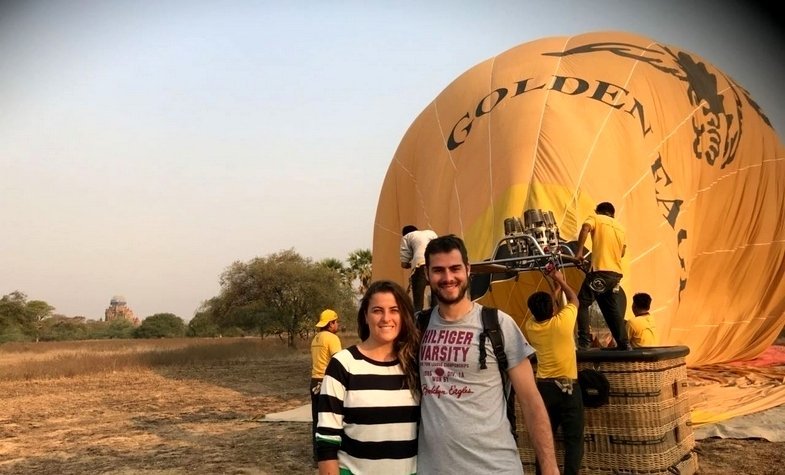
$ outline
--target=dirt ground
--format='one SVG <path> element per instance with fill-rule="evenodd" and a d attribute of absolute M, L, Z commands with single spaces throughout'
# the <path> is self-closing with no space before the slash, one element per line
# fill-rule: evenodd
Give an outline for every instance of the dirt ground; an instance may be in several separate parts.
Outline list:
<path fill-rule="evenodd" d="M 132 369 L 72 377 L 0 382 L 0 474 L 249 474 L 314 473 L 311 463 L 310 427 L 308 423 L 258 422 L 261 415 L 292 409 L 308 402 L 306 391 L 309 366 L 308 356 L 304 353 L 285 359 L 243 360 L 193 364 L 162 369 Z M 698 442 L 697 449 L 702 474 L 784 474 L 785 445 L 758 440 L 712 439 Z"/>

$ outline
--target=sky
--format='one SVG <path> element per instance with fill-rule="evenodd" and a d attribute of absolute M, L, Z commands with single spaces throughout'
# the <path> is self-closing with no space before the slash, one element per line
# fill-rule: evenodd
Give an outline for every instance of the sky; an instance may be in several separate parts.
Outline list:
<path fill-rule="evenodd" d="M 289 249 L 316 260 L 331 257 L 343 260 L 355 249 L 371 248 L 376 206 L 384 176 L 402 137 L 420 112 L 455 78 L 477 64 L 518 45 L 545 37 L 613 30 L 635 33 L 692 52 L 718 67 L 751 93 L 782 137 L 785 126 L 783 40 L 771 14 L 736 1 L 632 1 L 618 0 L 570 1 L 228 1 L 177 0 L 49 1 L 30 0 L 0 3 L 0 296 L 16 290 L 55 306 L 55 313 L 101 320 L 112 296 L 122 295 L 139 318 L 167 311 L 189 321 L 202 302 L 220 293 L 219 277 L 229 264 Z"/>

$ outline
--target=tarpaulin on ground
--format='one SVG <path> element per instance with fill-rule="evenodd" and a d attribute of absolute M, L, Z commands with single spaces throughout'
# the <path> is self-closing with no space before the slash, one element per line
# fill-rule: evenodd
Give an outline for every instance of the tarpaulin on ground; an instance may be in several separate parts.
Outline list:
<path fill-rule="evenodd" d="M 710 365 L 688 369 L 692 424 L 696 425 L 716 423 L 747 414 L 758 413 L 785 404 L 785 346 L 771 346 L 756 359 L 749 361 Z M 785 438 L 785 433 L 780 436 Z"/>

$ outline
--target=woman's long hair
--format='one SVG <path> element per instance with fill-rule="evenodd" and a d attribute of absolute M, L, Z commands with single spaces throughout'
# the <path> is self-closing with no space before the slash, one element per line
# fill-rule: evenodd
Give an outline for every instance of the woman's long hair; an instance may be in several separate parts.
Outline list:
<path fill-rule="evenodd" d="M 357 319 L 357 326 L 360 339 L 364 341 L 370 336 L 370 329 L 366 320 L 370 300 L 372 296 L 378 293 L 389 293 L 393 295 L 399 310 L 400 318 L 400 331 L 393 344 L 393 348 L 402 368 L 407 385 L 415 398 L 419 397 L 420 391 L 419 372 L 417 364 L 417 355 L 420 343 L 420 332 L 414 319 L 413 304 L 406 292 L 399 284 L 388 280 L 379 280 L 370 284 L 361 301 Z"/>

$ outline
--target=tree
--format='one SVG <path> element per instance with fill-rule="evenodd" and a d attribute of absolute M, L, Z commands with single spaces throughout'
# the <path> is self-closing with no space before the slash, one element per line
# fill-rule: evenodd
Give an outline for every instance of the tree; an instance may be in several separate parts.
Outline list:
<path fill-rule="evenodd" d="M 148 317 L 143 320 L 141 324 L 134 332 L 134 338 L 171 338 L 184 336 L 186 332 L 186 326 L 183 320 L 175 315 L 170 313 L 159 313 Z"/>
<path fill-rule="evenodd" d="M 25 336 L 39 342 L 41 332 L 44 325 L 44 320 L 52 315 L 54 307 L 43 301 L 39 300 L 27 301 L 27 295 L 19 291 L 15 291 L 0 298 L 0 339 L 7 341 L 19 339 L 26 339 Z"/>
<path fill-rule="evenodd" d="M 133 338 L 136 327 L 130 320 L 122 318 L 108 321 L 94 321 L 90 320 L 85 323 L 86 339 L 126 339 Z"/>
<path fill-rule="evenodd" d="M 196 313 L 193 318 L 189 321 L 187 331 L 187 336 L 192 337 L 214 337 L 220 335 L 220 330 L 218 326 L 214 321 L 209 311 L 202 311 Z"/>
<path fill-rule="evenodd" d="M 55 341 L 82 340 L 87 338 L 88 328 L 84 321 L 76 318 L 69 318 L 63 315 L 54 315 L 44 321 L 40 337 L 41 341 Z"/>
<path fill-rule="evenodd" d="M 349 254 L 348 258 L 349 270 L 353 281 L 357 280 L 359 283 L 357 291 L 361 294 L 364 294 L 370 284 L 372 273 L 372 254 L 370 249 L 357 249 Z"/>
<path fill-rule="evenodd" d="M 108 322 L 98 322 L 104 324 L 104 338 L 113 339 L 126 339 L 133 338 L 135 333 L 136 328 L 133 322 L 125 318 L 115 319 Z"/>
<path fill-rule="evenodd" d="M 29 329 L 36 342 L 39 341 L 44 319 L 49 318 L 55 309 L 56 308 L 43 301 L 39 300 L 32 300 L 27 303 L 26 308 L 26 317 Z"/>
<path fill-rule="evenodd" d="M 230 265 L 220 278 L 221 294 L 207 302 L 205 310 L 211 312 L 214 320 L 221 328 L 254 322 L 261 334 L 281 333 L 286 336 L 289 346 L 294 346 L 295 335 L 311 330 L 319 313 L 325 308 L 351 306 L 352 298 L 350 291 L 341 282 L 340 276 L 333 270 L 324 265 L 320 265 L 290 249 L 259 258 L 255 258 L 246 263 L 236 262 Z"/>
<path fill-rule="evenodd" d="M 25 322 L 25 312 L 27 297 L 25 294 L 19 291 L 15 291 L 0 298 L 0 341 L 14 341 L 24 339 L 23 329 Z"/>

